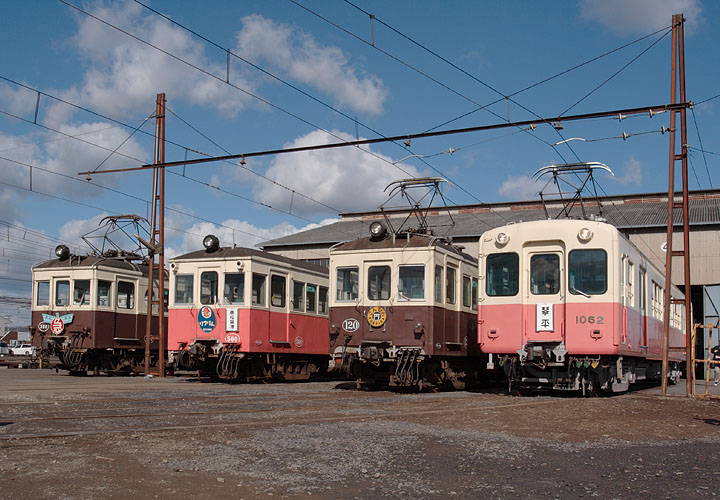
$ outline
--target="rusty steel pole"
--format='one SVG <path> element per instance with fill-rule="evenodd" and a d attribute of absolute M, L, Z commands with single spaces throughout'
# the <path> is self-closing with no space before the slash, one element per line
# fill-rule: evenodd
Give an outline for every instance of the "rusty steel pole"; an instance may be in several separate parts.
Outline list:
<path fill-rule="evenodd" d="M 667 227 L 664 305 L 663 320 L 664 320 L 663 335 L 661 393 L 667 395 L 667 381 L 669 352 L 685 350 L 686 356 L 686 396 L 692 395 L 692 360 L 689 343 L 692 337 L 692 325 L 689 239 L 689 209 L 686 110 L 670 110 L 669 162 Z M 680 90 L 680 101 L 685 103 L 684 37 L 683 25 L 684 19 L 682 13 L 672 17 L 671 80 L 671 104 L 677 103 L 678 79 Z M 672 304 L 683 303 L 685 307 L 685 346 L 670 346 L 670 313 Z M 672 257 L 683 257 L 684 290 L 685 298 L 681 300 L 672 298 L 671 292 L 672 284 Z M 673 250 L 674 210 L 678 208 L 682 209 L 683 225 L 683 250 Z M 675 161 L 682 161 L 682 202 L 675 202 Z M 681 154 L 676 154 L 676 113 L 680 113 L 681 141 Z"/>
<path fill-rule="evenodd" d="M 158 254 L 158 307 L 159 315 L 158 319 L 159 331 L 159 343 L 158 372 L 160 377 L 165 377 L 165 356 L 166 334 L 164 325 L 165 309 L 164 245 L 164 218 L 165 196 L 165 168 L 158 167 L 159 187 L 158 226 L 158 240 L 156 253 Z M 165 93 L 160 93 L 157 97 L 158 129 L 156 152 L 157 150 L 156 164 L 163 164 L 165 160 Z"/>

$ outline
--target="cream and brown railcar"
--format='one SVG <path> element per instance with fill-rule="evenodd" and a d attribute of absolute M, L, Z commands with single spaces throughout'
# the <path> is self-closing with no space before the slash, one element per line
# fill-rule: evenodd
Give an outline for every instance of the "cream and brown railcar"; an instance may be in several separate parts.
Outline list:
<path fill-rule="evenodd" d="M 330 250 L 331 291 L 330 296 L 330 340 L 334 365 L 356 380 L 359 388 L 387 385 L 419 388 L 428 387 L 464 387 L 468 380 L 473 379 L 479 353 L 476 340 L 477 322 L 477 262 L 474 258 L 440 239 L 421 234 L 383 235 L 381 230 L 380 237 L 364 238 L 342 244 Z"/>
<path fill-rule="evenodd" d="M 94 256 L 71 255 L 66 247 L 60 245 L 56 251 L 58 258 L 41 263 L 32 268 L 33 289 L 31 327 L 34 345 L 43 355 L 54 354 L 59 356 L 62 368 L 72 371 L 101 370 L 111 372 L 124 372 L 141 371 L 144 367 L 147 306 L 148 265 L 127 259 L 120 255 Z M 158 358 L 158 332 L 157 305 L 151 329 L 151 362 L 154 366 Z M 157 296 L 157 280 L 155 280 L 155 296 Z"/>
<path fill-rule="evenodd" d="M 488 231 L 481 237 L 479 255 L 481 283 L 479 314 L 479 342 L 482 352 L 489 354 L 489 364 L 501 363 L 512 387 L 520 389 L 549 388 L 569 390 L 622 391 L 635 381 L 646 379 L 659 379 L 661 370 L 665 276 L 639 250 L 612 225 L 599 221 L 563 219 L 515 223 Z M 670 346 L 684 346 L 684 305 L 672 303 L 670 322 Z M 671 367 L 669 374 L 673 382 L 679 378 L 678 362 L 683 359 L 683 352 L 673 351 L 670 355 Z M 682 293 L 674 286 L 671 292 L 674 299 L 682 298 Z"/>

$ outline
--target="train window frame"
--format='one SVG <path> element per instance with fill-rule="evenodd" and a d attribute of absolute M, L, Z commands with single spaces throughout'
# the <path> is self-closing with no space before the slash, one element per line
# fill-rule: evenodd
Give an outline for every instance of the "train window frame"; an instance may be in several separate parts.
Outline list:
<path fill-rule="evenodd" d="M 113 308 L 112 291 L 112 287 L 113 281 L 98 279 L 96 287 L 96 307 Z M 101 293 L 105 287 L 104 288 L 104 284 L 107 284 L 107 294 L 103 297 Z M 105 298 L 105 303 L 101 303 L 101 298 Z"/>
<path fill-rule="evenodd" d="M 317 314 L 318 285 L 308 283 L 307 282 L 305 292 L 305 311 L 308 313 Z"/>
<path fill-rule="evenodd" d="M 318 313 L 322 315 L 328 315 L 329 307 L 329 287 L 319 286 L 318 305 Z"/>
<path fill-rule="evenodd" d="M 292 310 L 295 312 L 305 312 L 305 306 L 304 302 L 305 298 L 305 287 L 306 283 L 299 281 L 293 279 L 293 287 Z"/>
<path fill-rule="evenodd" d="M 267 275 L 260 273 L 252 273 L 251 294 L 251 305 L 254 306 L 264 307 L 267 302 L 266 298 L 267 288 Z"/>
<path fill-rule="evenodd" d="M 173 305 L 189 305 L 194 304 L 194 279 L 195 275 L 191 273 L 187 274 L 178 274 L 174 276 L 173 299 Z M 179 301 L 178 286 L 181 283 L 190 284 L 189 289 L 179 295 L 184 298 L 187 298 L 187 301 Z"/>
<path fill-rule="evenodd" d="M 358 300 L 360 287 L 360 283 L 359 279 L 360 275 L 358 266 L 342 266 L 335 269 L 336 279 L 336 302 L 348 302 Z M 350 285 L 349 291 L 346 285 L 346 280 Z M 348 281 L 345 276 L 350 276 Z M 354 280 L 352 279 L 354 271 Z M 340 298 L 342 297 L 349 297 L 347 298 Z"/>
<path fill-rule="evenodd" d="M 399 301 L 425 301 L 425 286 L 426 282 L 425 275 L 425 264 L 404 264 L 398 266 L 398 285 L 397 289 Z M 413 296 L 413 290 L 417 291 L 418 285 L 413 285 L 413 280 L 418 278 L 418 276 L 411 276 L 403 278 L 403 270 L 408 270 L 413 268 L 417 270 L 418 268 L 422 269 L 420 287 L 421 297 Z M 408 282 L 409 286 L 409 294 L 405 293 L 403 290 L 404 279 Z"/>
<path fill-rule="evenodd" d="M 479 281 L 477 277 L 472 277 L 472 293 L 471 291 L 472 299 L 472 308 L 475 312 L 478 310 L 479 298 Z"/>
<path fill-rule="evenodd" d="M 71 293 L 70 280 L 68 279 L 55 280 L 55 294 L 54 303 L 56 307 L 66 307 L 70 306 L 71 297 Z M 60 292 L 60 285 L 63 285 L 63 289 L 67 287 L 66 291 Z M 67 297 L 65 302 L 60 301 L 60 297 Z"/>
<path fill-rule="evenodd" d="M 468 308 L 472 308 L 472 278 L 468 275 L 462 274 L 462 303 L 463 307 Z"/>
<path fill-rule="evenodd" d="M 384 265 L 372 265 L 367 268 L 367 294 L 368 300 L 378 301 L 385 300 L 390 300 L 392 285 L 391 266 L 383 264 Z M 373 285 L 375 286 L 375 290 L 373 292 Z M 376 275 L 377 271 L 381 273 Z"/>
<path fill-rule="evenodd" d="M 530 293 L 535 296 L 545 296 L 556 295 L 561 292 L 561 276 L 560 269 L 561 263 L 560 254 L 553 252 L 545 252 L 541 253 L 535 253 L 530 255 L 530 278 L 529 283 L 530 289 Z M 552 281 L 545 279 L 548 273 L 548 269 L 543 272 L 544 276 L 541 282 L 536 276 L 542 269 L 538 268 L 536 263 L 542 258 L 547 262 L 551 260 L 556 261 L 556 265 L 549 271 L 555 274 L 555 279 Z M 553 283 L 557 286 L 548 288 L 547 285 Z"/>
<path fill-rule="evenodd" d="M 135 283 L 130 281 L 118 280 L 117 283 L 117 308 L 127 310 L 135 310 Z M 129 285 L 129 296 L 127 292 L 122 290 L 122 285 Z M 124 296 L 124 306 L 121 301 Z"/>
<path fill-rule="evenodd" d="M 36 284 L 36 297 L 35 295 L 36 306 L 50 306 L 50 280 L 44 280 L 42 281 L 37 281 Z M 46 289 L 41 300 L 41 284 L 43 289 Z"/>
<path fill-rule="evenodd" d="M 600 248 L 583 248 L 581 249 L 573 249 L 568 254 L 568 267 L 567 275 L 569 292 L 573 295 L 590 296 L 607 294 L 608 288 L 608 259 L 607 250 Z M 584 280 L 580 287 L 576 286 L 574 271 L 574 266 L 573 258 L 579 255 L 590 255 L 590 252 L 598 253 L 602 253 L 603 257 L 603 264 L 604 272 L 602 276 L 603 284 L 602 291 L 596 291 L 600 289 L 589 289 L 584 286 Z"/>
<path fill-rule="evenodd" d="M 270 307 L 276 308 L 285 309 L 287 304 L 287 277 L 279 274 L 271 273 L 270 278 Z M 280 293 L 276 293 L 275 285 L 279 283 L 283 284 Z M 279 302 L 275 301 L 279 298 Z"/>
<path fill-rule="evenodd" d="M 218 301 L 218 292 L 219 278 L 217 270 L 207 270 L 200 273 L 199 292 L 199 300 L 201 305 L 215 305 Z M 209 284 L 209 293 L 204 293 L 204 289 L 206 276 L 211 277 Z M 214 275 L 214 279 L 212 279 L 212 275 Z"/>
<path fill-rule="evenodd" d="M 74 279 L 73 284 L 72 305 L 75 307 L 82 307 L 91 306 L 91 279 Z"/>
<path fill-rule="evenodd" d="M 453 305 L 457 303 L 457 286 L 458 268 L 451 265 L 446 265 L 446 295 L 446 303 Z"/>
<path fill-rule="evenodd" d="M 444 288 L 443 284 L 444 266 L 437 264 L 435 265 L 434 286 L 434 292 L 435 296 L 434 298 L 435 302 L 439 303 L 443 303 L 444 299 L 444 293 L 443 295 Z"/>
<path fill-rule="evenodd" d="M 487 255 L 485 259 L 485 267 L 486 277 L 485 292 L 488 297 L 510 297 L 518 295 L 520 288 L 520 255 L 516 252 L 500 252 Z M 513 260 L 510 262 L 500 260 L 509 258 Z M 498 279 L 493 278 L 496 272 L 498 273 Z M 497 282 L 502 280 L 502 284 Z M 497 259 L 498 263 L 494 263 Z"/>
<path fill-rule="evenodd" d="M 230 305 L 244 305 L 245 301 L 245 272 L 238 272 L 236 273 L 224 273 L 223 278 L 223 303 Z M 239 277 L 240 279 L 235 283 L 228 283 L 228 277 Z M 233 287 L 232 289 L 233 293 L 230 293 L 229 285 Z"/>

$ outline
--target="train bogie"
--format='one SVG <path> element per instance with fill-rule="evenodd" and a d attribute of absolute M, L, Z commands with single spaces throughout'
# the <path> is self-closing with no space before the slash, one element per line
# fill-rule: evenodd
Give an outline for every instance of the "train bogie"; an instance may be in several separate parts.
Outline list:
<path fill-rule="evenodd" d="M 512 384 L 524 388 L 549 387 L 556 389 L 625 390 L 633 381 L 658 378 L 663 336 L 664 276 L 614 226 L 598 221 L 574 220 L 549 220 L 512 224 L 485 232 L 480 243 L 481 298 L 479 312 L 479 343 L 490 364 L 500 363 Z M 681 329 L 684 311 L 680 305 L 672 304 L 670 321 L 671 345 L 684 345 Z M 682 354 L 674 352 L 670 358 L 674 366 Z M 677 369 L 670 371 L 674 380 L 680 375 Z M 674 299 L 682 295 L 677 289 L 672 289 Z"/>
<path fill-rule="evenodd" d="M 178 370 L 196 370 L 213 378 L 232 380 L 305 379 L 328 369 L 328 280 L 326 268 L 248 248 L 216 248 L 211 245 L 209 249 L 190 253 L 171 260 L 171 302 L 169 314 L 169 346 Z"/>

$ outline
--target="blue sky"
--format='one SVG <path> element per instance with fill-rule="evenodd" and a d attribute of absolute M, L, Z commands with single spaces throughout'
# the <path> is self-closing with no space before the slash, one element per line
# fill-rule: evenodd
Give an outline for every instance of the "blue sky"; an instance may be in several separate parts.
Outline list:
<path fill-rule="evenodd" d="M 103 216 L 125 212 L 146 215 L 152 183 L 149 173 L 96 174 L 89 183 L 75 174 L 85 170 L 131 167 L 152 161 L 155 96 L 159 91 L 167 94 L 167 161 L 199 157 L 195 150 L 212 156 L 426 131 L 436 127 L 457 128 L 528 119 L 663 104 L 670 100 L 670 36 L 666 34 L 673 13 L 685 13 L 687 98 L 700 103 L 688 117 L 689 146 L 710 152 L 691 151 L 690 189 L 719 187 L 718 145 L 719 67 L 719 3 L 695 0 L 587 0 L 575 2 L 366 1 L 305 0 L 177 2 L 176 1 L 67 2 L 101 19 L 95 19 L 61 2 L 8 0 L 0 5 L 0 165 L 0 247 L 0 296 L 29 296 L 30 265 L 47 258 L 59 240 L 83 248 L 79 236 L 96 227 Z M 443 191 L 456 204 L 534 199 L 539 187 L 529 176 L 543 165 L 575 161 L 601 161 L 615 173 L 596 177 L 604 195 L 667 190 L 668 136 L 658 132 L 669 124 L 667 114 L 564 124 L 561 136 L 547 124 L 529 132 L 508 129 L 412 141 L 410 148 L 395 144 L 249 159 L 246 164 L 212 163 L 179 169 L 167 176 L 167 244 L 169 256 L 199 248 L 201 236 L 214 231 L 223 243 L 247 246 L 335 219 L 338 212 L 374 209 L 383 202 L 383 187 L 400 177 L 444 175 L 455 183 Z M 0 301 L 0 314 L 22 322 L 29 312 Z M 525 91 L 519 91 L 579 65 L 573 70 Z M 552 145 L 570 137 L 585 138 L 563 145 Z M 42 92 L 35 120 L 37 90 Z"/>

